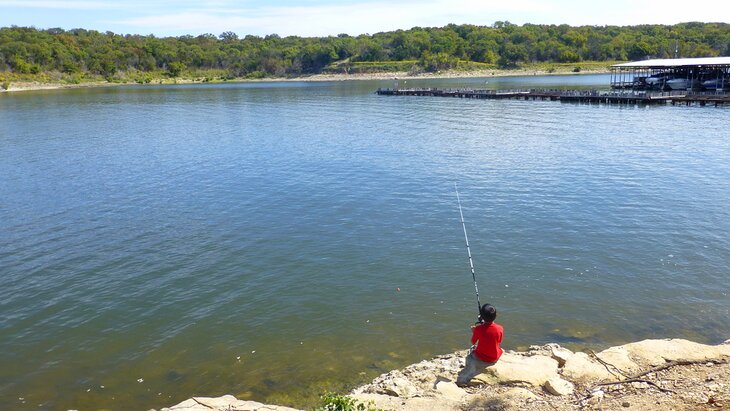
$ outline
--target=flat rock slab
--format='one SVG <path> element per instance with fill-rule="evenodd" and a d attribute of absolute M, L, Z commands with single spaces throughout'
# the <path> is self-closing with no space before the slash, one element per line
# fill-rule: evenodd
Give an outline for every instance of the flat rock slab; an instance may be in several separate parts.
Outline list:
<path fill-rule="evenodd" d="M 563 378 L 569 380 L 576 381 L 617 380 L 617 377 L 613 374 L 602 364 L 588 356 L 587 354 L 578 352 L 569 357 L 566 361 L 562 371 Z"/>
<path fill-rule="evenodd" d="M 463 403 L 460 401 L 456 401 L 441 397 L 426 397 L 400 398 L 382 394 L 362 393 L 358 394 L 353 394 L 350 396 L 362 404 L 369 404 L 374 405 L 377 409 L 388 410 L 411 411 L 433 410 L 434 411 L 463 411 Z"/>
<path fill-rule="evenodd" d="M 664 339 L 662 340 L 645 340 L 638 342 L 627 344 L 623 346 L 627 351 L 633 360 L 643 365 L 660 365 L 670 361 L 684 360 L 697 361 L 715 359 L 730 358 L 730 345 L 725 344 L 714 346 L 705 345 L 682 339 Z"/>
<path fill-rule="evenodd" d="M 613 366 L 617 369 L 627 374 L 631 374 L 637 372 L 641 369 L 641 366 L 632 359 L 628 350 L 623 346 L 609 348 L 595 355 L 601 360 Z"/>
<path fill-rule="evenodd" d="M 221 397 L 194 397 L 184 401 L 174 406 L 167 408 L 162 408 L 161 411 L 227 411 L 231 410 L 242 411 L 300 411 L 293 408 L 264 404 L 253 401 L 238 400 L 233 395 L 225 395 Z"/>
<path fill-rule="evenodd" d="M 496 364 L 486 368 L 484 372 L 476 376 L 471 380 L 470 384 L 519 384 L 536 387 L 542 386 L 546 381 L 558 376 L 558 362 L 554 359 L 541 355 L 529 356 L 524 356 L 511 353 L 504 353 Z"/>
<path fill-rule="evenodd" d="M 453 382 L 439 381 L 435 387 L 435 391 L 441 396 L 447 399 L 456 401 L 460 400 L 467 394 L 465 390 L 459 387 Z"/>

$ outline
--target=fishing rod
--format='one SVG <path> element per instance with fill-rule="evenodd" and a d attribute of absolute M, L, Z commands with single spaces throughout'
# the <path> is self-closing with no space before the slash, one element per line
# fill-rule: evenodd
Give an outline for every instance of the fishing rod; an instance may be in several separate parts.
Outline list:
<path fill-rule="evenodd" d="M 457 197 L 457 201 L 464 233 L 466 246 L 469 262 L 474 284 L 476 295 L 478 308 L 478 312 L 481 313 L 481 306 L 475 271 L 472 258 L 464 219 L 457 185 L 455 182 L 454 185 Z M 481 322 L 481 314 L 479 318 Z"/>

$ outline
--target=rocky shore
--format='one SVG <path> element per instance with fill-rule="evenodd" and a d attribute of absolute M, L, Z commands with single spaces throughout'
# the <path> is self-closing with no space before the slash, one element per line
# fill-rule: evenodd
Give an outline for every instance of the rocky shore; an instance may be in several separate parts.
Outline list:
<path fill-rule="evenodd" d="M 461 78 L 479 78 L 540 75 L 599 74 L 608 73 L 607 69 L 586 69 L 578 73 L 565 69 L 561 69 L 548 71 L 531 69 L 494 69 L 488 70 L 457 71 L 455 70 L 431 73 L 410 74 L 406 72 L 391 72 L 344 74 L 321 74 L 305 75 L 297 77 L 280 77 L 256 79 L 239 78 L 226 80 L 226 82 L 320 82 L 370 80 L 395 80 Z M 6 87 L 0 87 L 0 93 L 61 89 L 108 87 L 139 84 L 132 82 L 110 82 L 98 81 L 75 84 L 59 83 L 46 83 L 35 81 L 10 81 Z M 150 82 L 151 85 L 170 84 L 200 84 L 205 83 L 204 78 L 165 78 L 155 79 Z M 216 84 L 224 81 L 215 80 Z"/>
<path fill-rule="evenodd" d="M 348 395 L 359 402 L 374 408 L 389 410 L 600 410 L 606 409 L 649 410 L 721 410 L 730 408 L 730 339 L 719 345 L 706 345 L 680 339 L 647 340 L 609 348 L 600 352 L 573 352 L 556 344 L 532 346 L 525 352 L 507 351 L 497 364 L 471 380 L 470 387 L 460 388 L 454 384 L 456 375 L 463 365 L 466 351 L 440 356 L 381 375 L 369 384 L 357 388 Z M 194 397 L 162 411 L 254 411 L 261 410 L 288 411 L 292 408 L 239 400 L 230 395 L 216 398 Z"/>

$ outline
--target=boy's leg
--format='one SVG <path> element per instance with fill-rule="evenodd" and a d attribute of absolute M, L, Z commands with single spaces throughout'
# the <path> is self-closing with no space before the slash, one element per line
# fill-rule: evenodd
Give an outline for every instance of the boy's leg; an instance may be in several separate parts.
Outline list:
<path fill-rule="evenodd" d="M 464 368 L 459 373 L 457 377 L 456 384 L 459 386 L 466 386 L 470 381 L 473 377 L 479 374 L 487 367 L 496 364 L 492 363 L 485 362 L 475 357 L 473 353 L 469 353 L 466 357 L 466 363 Z"/>
<path fill-rule="evenodd" d="M 466 357 L 466 361 L 465 366 L 459 373 L 457 377 L 456 384 L 460 386 L 466 386 L 473 376 L 477 375 L 477 368 L 476 363 L 477 359 L 474 357 L 471 351 Z"/>

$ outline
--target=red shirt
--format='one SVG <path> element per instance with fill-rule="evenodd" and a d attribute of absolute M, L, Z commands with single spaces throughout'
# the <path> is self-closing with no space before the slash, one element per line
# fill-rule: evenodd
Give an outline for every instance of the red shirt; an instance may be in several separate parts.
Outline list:
<path fill-rule="evenodd" d="M 499 359 L 503 352 L 500 346 L 503 336 L 503 328 L 500 324 L 493 323 L 477 325 L 473 330 L 473 334 L 471 340 L 472 344 L 477 344 L 474 354 L 479 359 L 486 362 L 495 362 Z"/>

